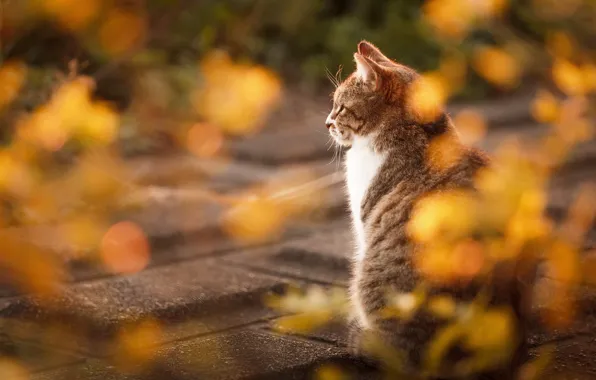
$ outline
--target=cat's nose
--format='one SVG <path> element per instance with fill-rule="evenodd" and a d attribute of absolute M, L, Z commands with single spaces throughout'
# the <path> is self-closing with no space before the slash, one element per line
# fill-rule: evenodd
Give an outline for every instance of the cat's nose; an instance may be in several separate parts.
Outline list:
<path fill-rule="evenodd" d="M 327 128 L 328 129 L 335 124 L 335 120 L 334 120 L 329 116 L 328 116 L 325 122 L 325 124 Z"/>

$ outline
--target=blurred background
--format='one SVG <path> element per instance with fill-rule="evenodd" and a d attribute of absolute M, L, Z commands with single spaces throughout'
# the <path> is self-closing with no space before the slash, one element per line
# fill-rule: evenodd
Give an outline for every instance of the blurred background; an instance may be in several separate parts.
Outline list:
<path fill-rule="evenodd" d="M 533 332 L 534 357 L 561 360 L 552 378 L 596 378 L 596 369 L 590 361 L 593 350 L 594 270 L 594 188 L 596 148 L 593 137 L 593 95 L 596 91 L 596 2 L 588 0 L 284 0 L 0 0 L 0 379 L 74 379 L 307 378 L 336 379 L 375 375 L 346 358 L 344 327 L 320 327 L 344 312 L 352 240 L 342 184 L 341 153 L 332 145 L 324 126 L 334 82 L 352 73 L 357 42 L 367 38 L 388 56 L 421 72 L 420 100 L 431 108 L 446 105 L 465 142 L 488 150 L 509 165 L 490 189 L 494 206 L 513 210 L 501 221 L 509 242 L 540 241 L 547 260 L 544 277 L 553 280 L 542 289 L 536 309 L 543 324 Z M 261 299 L 270 292 L 284 293 L 288 284 L 309 291 L 290 293 L 290 301 L 267 306 Z M 459 263 L 432 266 L 431 275 L 451 275 Z M 488 353 L 504 349 L 489 335 L 480 339 L 489 345 Z M 545 359 L 523 373 L 528 380 L 546 366 Z M 298 313 L 299 319 L 279 317 Z M 430 213 L 440 221 L 440 211 Z"/>

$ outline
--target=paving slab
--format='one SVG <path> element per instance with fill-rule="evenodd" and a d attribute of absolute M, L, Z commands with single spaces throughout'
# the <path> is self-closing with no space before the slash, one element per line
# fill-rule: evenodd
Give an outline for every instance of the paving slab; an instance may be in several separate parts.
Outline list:
<path fill-rule="evenodd" d="M 156 354 L 152 366 L 143 372 L 142 367 L 136 372 L 143 374 L 136 377 L 124 374 L 117 369 L 105 363 L 97 362 L 46 372 L 32 378 L 38 380 L 87 379 L 97 379 L 116 380 L 132 378 L 149 379 L 220 379 L 309 378 L 320 364 L 328 360 L 346 357 L 345 353 L 342 349 L 322 343 L 273 334 L 251 329 L 239 330 L 210 337 L 203 337 L 177 342 L 159 349 Z"/>
<path fill-rule="evenodd" d="M 181 378 L 192 378 L 197 372 L 205 374 L 207 378 L 220 379 L 232 379 L 279 374 L 283 373 L 287 375 L 293 372 L 308 372 L 315 369 L 317 365 L 328 359 L 345 356 L 345 352 L 339 348 L 317 342 L 305 340 L 254 330 L 246 330 L 230 333 L 219 336 L 181 342 L 159 351 L 159 356 L 166 358 L 167 365 L 174 371 L 182 374 Z"/>
<path fill-rule="evenodd" d="M 307 237 L 289 240 L 280 244 L 270 247 L 247 250 L 239 254 L 228 255 L 221 260 L 240 265 L 248 268 L 264 270 L 273 273 L 323 283 L 345 285 L 349 278 L 349 261 L 353 251 L 352 232 L 346 219 L 332 224 Z"/>
<path fill-rule="evenodd" d="M 24 297 L 0 300 L 0 318 L 40 321 L 42 327 L 53 321 L 70 321 L 72 325 L 86 331 L 90 336 L 109 337 L 124 323 L 150 318 L 156 318 L 163 323 L 172 324 L 187 323 L 169 331 L 170 339 L 177 339 L 185 335 L 194 335 L 266 318 L 272 314 L 262 303 L 264 293 L 283 289 L 287 282 L 281 278 L 227 267 L 210 260 L 197 260 L 147 270 L 134 275 L 84 282 L 69 287 L 49 306 L 42 306 L 35 299 Z M 189 323 L 192 318 L 196 323 Z"/>

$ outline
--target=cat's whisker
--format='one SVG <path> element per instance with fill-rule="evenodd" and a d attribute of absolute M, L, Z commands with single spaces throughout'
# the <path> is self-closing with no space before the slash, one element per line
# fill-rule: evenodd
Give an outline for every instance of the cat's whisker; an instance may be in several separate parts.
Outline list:
<path fill-rule="evenodd" d="M 338 69 L 335 75 L 335 79 L 337 84 L 339 85 L 342 81 L 341 77 L 343 69 L 343 66 L 341 65 L 339 65 Z"/>
<path fill-rule="evenodd" d="M 325 67 L 326 75 L 331 82 L 336 88 L 339 86 L 339 82 L 337 80 L 336 76 L 333 75 L 327 67 Z"/>

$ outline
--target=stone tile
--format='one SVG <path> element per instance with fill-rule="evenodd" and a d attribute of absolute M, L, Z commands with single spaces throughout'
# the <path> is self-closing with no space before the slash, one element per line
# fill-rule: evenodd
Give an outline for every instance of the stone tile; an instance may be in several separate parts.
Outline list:
<path fill-rule="evenodd" d="M 344 352 L 339 348 L 317 342 L 271 334 L 263 331 L 247 330 L 232 332 L 217 336 L 197 339 L 181 342 L 161 350 L 158 355 L 163 361 L 164 365 L 181 378 L 188 379 L 205 376 L 211 379 L 261 378 L 278 374 L 279 378 L 289 378 L 293 372 L 306 375 L 312 372 L 320 362 L 330 359 L 345 356 Z"/>
<path fill-rule="evenodd" d="M 258 320 L 269 316 L 272 312 L 261 307 L 263 294 L 272 290 L 281 289 L 285 281 L 279 278 L 223 266 L 209 260 L 196 260 L 147 270 L 138 274 L 81 283 L 70 286 L 50 307 L 42 307 L 33 299 L 24 297 L 0 301 L 0 316 L 4 318 L 39 321 L 45 323 L 57 320 L 65 320 L 93 336 L 109 336 L 123 323 L 149 317 L 155 317 L 168 324 L 187 322 L 186 326 L 180 325 L 178 330 L 171 328 L 170 339 L 177 339 L 186 335 L 193 335 Z M 197 324 L 187 323 L 192 319 L 197 319 Z"/>
<path fill-rule="evenodd" d="M 290 240 L 276 246 L 245 251 L 239 254 L 228 255 L 221 260 L 251 268 L 256 268 L 283 275 L 287 275 L 307 280 L 325 283 L 345 285 L 349 277 L 349 258 L 352 254 L 353 249 L 351 228 L 346 222 L 337 222 L 326 228 L 318 230 L 308 237 Z"/>
<path fill-rule="evenodd" d="M 78 365 L 68 366 L 52 370 L 35 373 L 30 376 L 30 380 L 126 380 L 139 379 L 139 377 L 124 373 L 116 369 L 116 368 L 98 360 L 88 360 Z"/>

